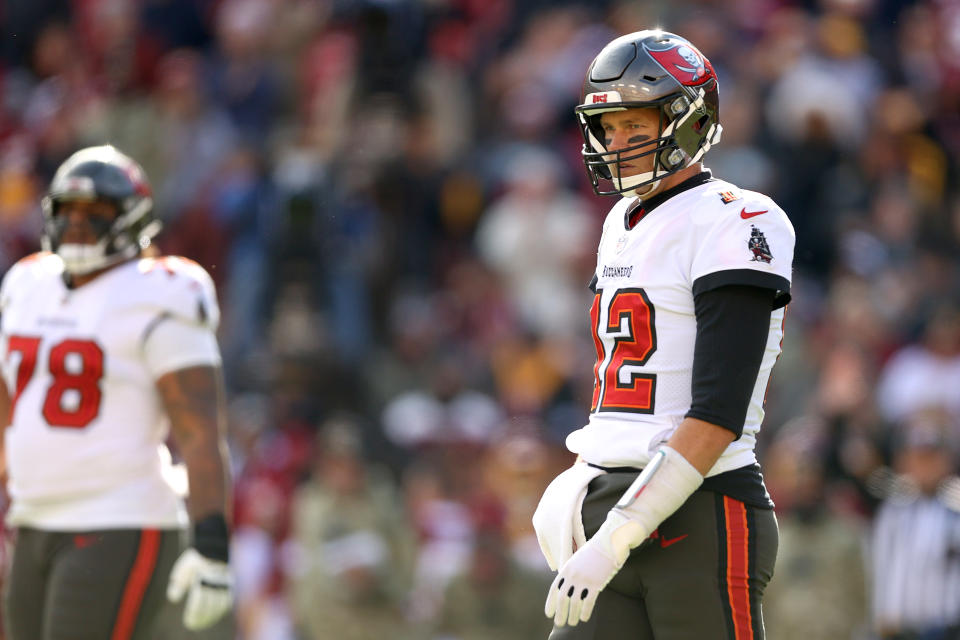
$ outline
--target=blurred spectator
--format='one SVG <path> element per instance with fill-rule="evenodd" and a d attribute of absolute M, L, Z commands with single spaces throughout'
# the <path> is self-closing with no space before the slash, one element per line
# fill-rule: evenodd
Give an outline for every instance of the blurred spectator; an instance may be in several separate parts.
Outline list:
<path fill-rule="evenodd" d="M 516 563 L 511 556 L 508 542 L 496 522 L 479 524 L 470 559 L 465 571 L 453 578 L 446 589 L 435 635 L 436 638 L 464 640 L 486 640 L 492 638 L 507 640 L 526 640 L 546 637 L 550 632 L 551 623 L 541 614 L 543 594 L 549 586 L 550 578 L 548 574 L 534 572 Z"/>
<path fill-rule="evenodd" d="M 239 134 L 247 144 L 253 147 L 266 144 L 268 140 L 264 134 L 275 123 L 276 107 L 279 99 L 277 78 L 265 55 L 270 24 L 273 18 L 271 4 L 260 0 L 228 0 L 218 6 L 216 25 L 219 56 L 215 58 L 211 76 L 213 100 L 224 106 Z"/>
<path fill-rule="evenodd" d="M 336 418 L 324 424 L 318 435 L 319 454 L 311 478 L 297 490 L 292 509 L 292 520 L 294 549 L 289 570 L 289 594 L 296 624 L 307 639 L 368 639 L 404 636 L 404 603 L 410 576 L 413 536 L 400 507 L 398 496 L 389 478 L 364 461 L 357 426 L 348 418 Z"/>
<path fill-rule="evenodd" d="M 765 478 L 776 505 L 780 537 L 776 572 L 764 595 L 764 624 L 768 637 L 780 640 L 829 640 L 863 638 L 866 631 L 868 594 L 865 567 L 864 532 L 860 523 L 847 512 L 836 493 L 832 493 L 824 468 L 826 431 L 816 420 L 798 419 L 783 426 L 765 458 Z"/>
<path fill-rule="evenodd" d="M 942 406 L 951 413 L 955 421 L 960 421 L 960 358 L 960 307 L 944 302 L 933 311 L 923 328 L 921 339 L 918 343 L 906 346 L 895 354 L 884 368 L 877 389 L 878 403 L 886 418 L 892 422 L 900 422 L 919 409 L 929 406 Z"/>
<path fill-rule="evenodd" d="M 511 156 L 505 169 L 505 191 L 484 215 L 477 233 L 479 253 L 500 275 L 528 330 L 538 335 L 568 335 L 582 328 L 586 285 L 583 281 L 590 270 L 577 270 L 576 266 L 587 250 L 585 241 L 591 234 L 592 221 L 585 203 L 577 196 L 563 189 L 562 171 L 553 156 L 540 149 L 519 149 Z"/>

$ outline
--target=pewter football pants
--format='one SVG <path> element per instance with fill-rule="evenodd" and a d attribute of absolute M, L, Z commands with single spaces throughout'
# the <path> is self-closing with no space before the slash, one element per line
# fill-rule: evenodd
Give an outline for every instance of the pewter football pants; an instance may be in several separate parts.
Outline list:
<path fill-rule="evenodd" d="M 164 604 L 168 576 L 181 548 L 182 532 L 178 530 L 126 529 L 71 532 L 51 532 L 22 527 L 17 530 L 13 557 L 5 585 L 4 602 L 4 622 L 8 640 L 145 640 L 152 637 L 150 627 Z"/>
<path fill-rule="evenodd" d="M 625 565 L 600 595 L 590 621 L 571 627 L 554 628 L 549 640 L 762 640 L 764 636 L 761 608 L 762 594 L 773 573 L 778 543 L 778 531 L 774 513 L 707 490 L 699 490 L 644 543 L 632 552 Z M 637 472 L 615 472 L 603 475 L 592 481 L 583 508 L 585 531 L 589 538 L 599 529 L 609 510 L 637 476 Z"/>

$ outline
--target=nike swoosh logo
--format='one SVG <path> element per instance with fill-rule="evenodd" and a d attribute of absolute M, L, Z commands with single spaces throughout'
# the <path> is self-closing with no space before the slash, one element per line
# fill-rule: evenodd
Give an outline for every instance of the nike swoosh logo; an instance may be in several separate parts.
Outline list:
<path fill-rule="evenodd" d="M 687 537 L 688 537 L 688 533 L 671 539 L 662 538 L 662 536 L 659 540 L 660 546 L 662 548 L 666 548 L 676 543 L 681 541 Z"/>
<path fill-rule="evenodd" d="M 73 540 L 75 548 L 82 549 L 90 546 L 98 542 L 99 536 L 95 534 L 91 534 L 85 535 L 79 534 L 74 536 L 74 540 Z"/>
<path fill-rule="evenodd" d="M 749 212 L 744 208 L 740 212 L 741 219 L 748 219 L 768 212 L 768 210 L 764 210 Z"/>

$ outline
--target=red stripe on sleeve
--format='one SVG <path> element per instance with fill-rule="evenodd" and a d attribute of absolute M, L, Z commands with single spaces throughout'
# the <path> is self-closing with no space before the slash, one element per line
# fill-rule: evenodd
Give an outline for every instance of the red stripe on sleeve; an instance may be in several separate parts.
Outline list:
<path fill-rule="evenodd" d="M 745 505 L 739 501 L 724 495 L 724 506 L 727 534 L 727 590 L 733 618 L 736 640 L 751 640 L 753 636 L 752 631 L 752 612 L 750 606 L 748 569 L 749 556 L 748 547 L 749 536 Z"/>
<path fill-rule="evenodd" d="M 161 534 L 158 529 L 144 529 L 141 534 L 139 546 L 135 560 L 124 590 L 120 606 L 111 636 L 111 640 L 128 640 L 132 637 L 141 608 L 142 601 L 154 571 L 158 557 Z"/>

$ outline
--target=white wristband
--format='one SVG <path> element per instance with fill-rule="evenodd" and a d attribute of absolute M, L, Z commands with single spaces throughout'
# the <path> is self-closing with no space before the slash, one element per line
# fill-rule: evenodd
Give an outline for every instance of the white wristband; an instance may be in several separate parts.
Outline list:
<path fill-rule="evenodd" d="M 639 545 L 668 517 L 681 507 L 692 494 L 700 487 L 704 478 L 682 454 L 667 446 L 662 446 L 652 459 L 611 510 L 610 516 L 621 522 L 624 518 L 640 525 L 632 536 L 628 545 L 632 548 Z"/>

